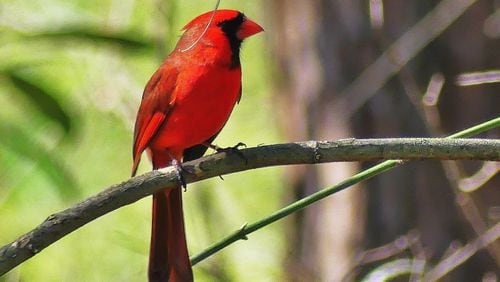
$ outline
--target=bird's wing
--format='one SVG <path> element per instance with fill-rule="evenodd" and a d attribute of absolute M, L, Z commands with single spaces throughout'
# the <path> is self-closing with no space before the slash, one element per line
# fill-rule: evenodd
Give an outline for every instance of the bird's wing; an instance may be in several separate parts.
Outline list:
<path fill-rule="evenodd" d="M 178 72 L 176 68 L 164 63 L 154 74 L 146 85 L 138 112 L 134 132 L 133 161 L 132 176 L 134 176 L 138 167 L 142 153 L 148 146 L 166 120 L 171 110 L 175 103 L 175 89 Z"/>

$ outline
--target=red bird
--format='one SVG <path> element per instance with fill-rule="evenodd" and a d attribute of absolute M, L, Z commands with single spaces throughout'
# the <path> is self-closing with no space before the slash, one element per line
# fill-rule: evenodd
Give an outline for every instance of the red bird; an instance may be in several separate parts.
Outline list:
<path fill-rule="evenodd" d="M 197 17 L 184 27 L 185 31 L 174 49 L 146 85 L 136 119 L 134 135 L 132 176 L 135 175 L 143 151 L 147 150 L 152 160 L 154 170 L 201 157 L 226 123 L 235 104 L 239 101 L 241 94 L 241 71 L 239 55 L 242 41 L 246 38 L 262 31 L 262 27 L 245 17 L 243 13 L 233 10 L 218 10 L 205 13 Z M 193 276 L 186 243 L 181 194 L 181 186 L 174 189 L 166 189 L 153 195 L 152 233 L 151 238 L 148 276 L 150 281 L 193 281 Z"/>

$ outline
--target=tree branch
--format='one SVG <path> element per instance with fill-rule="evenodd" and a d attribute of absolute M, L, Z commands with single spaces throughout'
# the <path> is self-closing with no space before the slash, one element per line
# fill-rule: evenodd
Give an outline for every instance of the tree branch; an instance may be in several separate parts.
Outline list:
<path fill-rule="evenodd" d="M 187 182 L 190 183 L 225 174 L 252 169 L 271 166 L 297 164 L 310 164 L 345 161 L 362 161 L 388 159 L 423 160 L 423 159 L 456 160 L 463 159 L 500 161 L 500 140 L 470 139 L 414 138 L 403 138 L 401 139 L 372 139 L 364 140 L 348 139 L 336 141 L 313 141 L 263 146 L 240 150 L 242 155 L 233 153 L 218 153 L 193 161 L 182 164 L 190 173 L 184 175 Z M 4 274 L 16 266 L 38 253 L 51 244 L 89 222 L 105 214 L 136 201 L 162 189 L 171 188 L 178 185 L 174 168 L 169 167 L 144 174 L 112 186 L 102 192 L 83 201 L 70 208 L 50 216 L 40 225 L 11 243 L 0 248 L 0 275 Z M 482 131 L 499 125 L 500 118 L 482 124 Z"/>
<path fill-rule="evenodd" d="M 362 171 L 355 175 L 331 187 L 325 188 L 285 207 L 262 219 L 254 223 L 249 224 L 245 224 L 237 231 L 214 244 L 195 256 L 191 257 L 192 264 L 194 265 L 219 251 L 233 243 L 239 240 L 243 240 L 247 239 L 247 235 L 276 221 L 304 208 L 322 199 L 347 188 L 398 166 L 404 162 L 398 160 L 388 160 Z M 491 120 L 456 133 L 446 137 L 446 139 L 470 137 L 493 128 L 500 126 L 500 117 Z"/>

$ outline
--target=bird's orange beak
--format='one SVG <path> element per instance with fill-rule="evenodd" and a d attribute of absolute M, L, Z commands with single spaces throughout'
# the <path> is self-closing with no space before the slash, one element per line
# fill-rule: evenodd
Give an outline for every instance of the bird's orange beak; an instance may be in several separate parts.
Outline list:
<path fill-rule="evenodd" d="M 259 25 L 253 21 L 249 19 L 245 19 L 243 23 L 242 23 L 238 32 L 237 33 L 237 37 L 242 40 L 253 35 L 263 31 L 264 29 Z"/>

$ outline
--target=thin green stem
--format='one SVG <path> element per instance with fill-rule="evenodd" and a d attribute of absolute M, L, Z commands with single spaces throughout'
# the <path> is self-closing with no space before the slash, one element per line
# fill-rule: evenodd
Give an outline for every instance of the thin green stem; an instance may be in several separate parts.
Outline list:
<path fill-rule="evenodd" d="M 463 138 L 470 137 L 489 130 L 498 127 L 500 127 L 500 116 L 489 121 L 480 124 L 469 128 L 451 135 L 445 138 Z"/>
<path fill-rule="evenodd" d="M 239 240 L 247 240 L 247 235 L 281 219 L 310 205 L 326 197 L 343 190 L 353 185 L 369 179 L 404 163 L 399 160 L 388 160 L 365 170 L 331 187 L 323 189 L 309 196 L 297 201 L 254 223 L 248 224 L 244 224 L 240 229 L 224 238 L 206 249 L 197 255 L 191 257 L 192 265 L 195 265 L 231 244 Z M 500 126 L 500 116 L 491 120 L 464 130 L 449 136 L 446 138 L 458 138 L 469 137 Z"/>

